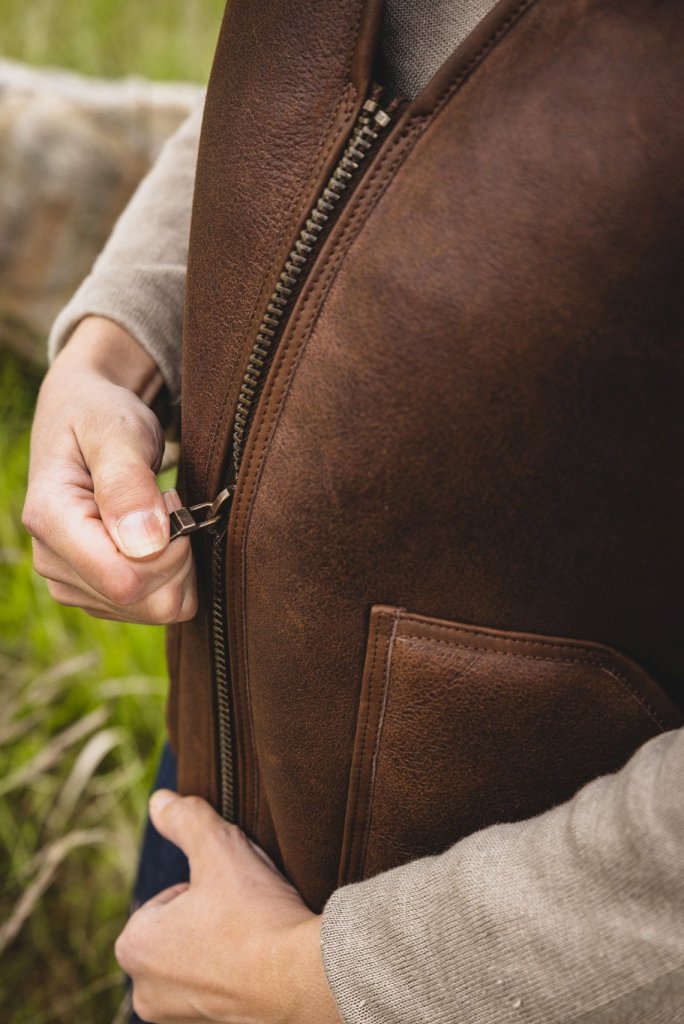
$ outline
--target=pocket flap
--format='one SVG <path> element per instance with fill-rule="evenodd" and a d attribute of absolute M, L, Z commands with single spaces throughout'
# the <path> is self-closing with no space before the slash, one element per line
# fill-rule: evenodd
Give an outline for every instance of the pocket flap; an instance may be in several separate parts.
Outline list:
<path fill-rule="evenodd" d="M 654 679 L 635 663 L 610 648 L 594 643 L 476 627 L 409 613 L 400 608 L 377 605 L 372 610 L 356 732 L 340 868 L 339 884 L 364 878 L 422 855 L 437 853 L 464 836 L 490 824 L 527 818 L 567 799 L 592 778 L 619 769 L 642 743 L 660 732 L 682 725 L 682 715 Z"/>

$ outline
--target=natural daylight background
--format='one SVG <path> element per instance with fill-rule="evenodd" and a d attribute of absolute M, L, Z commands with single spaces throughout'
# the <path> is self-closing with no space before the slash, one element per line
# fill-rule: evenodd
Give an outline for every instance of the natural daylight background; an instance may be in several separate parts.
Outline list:
<path fill-rule="evenodd" d="M 15 335 L 8 348 L 9 318 L 0 321 L 0 1019 L 5 1024 L 107 1024 L 124 1021 L 120 976 L 111 949 L 124 920 L 147 796 L 163 734 L 165 685 L 162 630 L 104 622 L 56 605 L 31 567 L 30 544 L 20 522 L 27 468 L 30 419 L 41 374 L 42 337 L 32 337 L 24 355 Z M 157 80 L 205 81 L 225 0 L 1 0 L 0 58 L 36 66 L 60 67 L 99 77 L 140 76 Z M 0 291 L 7 292 L 14 240 L 0 222 Z M 26 168 L 26 176 L 50 172 L 43 153 Z M 60 118 L 51 125 L 50 146 L 60 148 Z"/>

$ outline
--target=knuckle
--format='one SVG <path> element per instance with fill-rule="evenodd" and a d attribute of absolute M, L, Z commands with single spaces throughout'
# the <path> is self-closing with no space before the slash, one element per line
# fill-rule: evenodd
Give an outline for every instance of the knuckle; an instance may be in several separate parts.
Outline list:
<path fill-rule="evenodd" d="M 100 470 L 95 483 L 95 499 L 98 505 L 104 505 L 112 509 L 121 508 L 122 512 L 128 510 L 135 505 L 135 494 L 131 486 L 131 482 L 126 469 L 117 465 L 110 468 Z"/>
<path fill-rule="evenodd" d="M 176 584 L 160 588 L 148 601 L 150 615 L 158 624 L 169 625 L 179 620 L 183 605 L 183 592 L 179 585 Z"/>
<path fill-rule="evenodd" d="M 135 966 L 135 958 L 133 952 L 133 946 L 131 942 L 129 928 L 127 927 L 117 938 L 114 945 L 114 952 L 116 960 L 122 968 L 127 973 L 131 974 Z"/>
<path fill-rule="evenodd" d="M 148 920 L 139 908 L 127 921 L 115 943 L 114 950 L 117 961 L 127 973 L 132 974 L 144 970 L 145 964 L 145 951 L 148 945 Z"/>
<path fill-rule="evenodd" d="M 21 522 L 26 531 L 33 537 L 40 537 L 43 531 L 45 515 L 43 506 L 31 496 L 27 496 L 21 514 Z"/>
<path fill-rule="evenodd" d="M 89 445 L 104 452 L 105 443 L 108 449 L 116 450 L 112 440 L 121 442 L 130 453 L 135 452 L 140 459 L 153 465 L 162 459 L 164 440 L 162 428 L 156 415 L 137 398 L 130 404 L 128 394 L 126 405 L 117 409 L 115 413 L 91 414 L 81 427 Z M 107 466 L 102 466 L 105 476 L 116 473 L 116 467 L 109 471 Z"/>
<path fill-rule="evenodd" d="M 121 607 L 128 608 L 140 600 L 144 587 L 143 581 L 131 570 L 126 570 L 113 575 L 108 584 L 106 596 L 113 603 Z"/>
<path fill-rule="evenodd" d="M 182 801 L 177 802 L 175 806 L 180 813 L 181 810 L 190 815 L 196 815 L 203 812 L 206 805 L 203 799 L 195 795 L 189 795 L 191 796 L 184 797 Z"/>
<path fill-rule="evenodd" d="M 223 822 L 223 831 L 227 840 L 235 845 L 248 844 L 247 838 L 243 831 L 238 826 L 233 823 L 227 822 Z"/>
<path fill-rule="evenodd" d="M 156 620 L 163 626 L 169 626 L 177 620 L 183 601 L 183 596 L 178 587 L 166 587 L 162 590 L 158 591 L 153 598 L 154 612 Z"/>
<path fill-rule="evenodd" d="M 170 815 L 180 824 L 186 829 L 190 831 L 198 826 L 198 823 L 206 816 L 207 805 L 204 800 L 197 796 L 188 796 L 179 801 L 175 801 L 163 809 Z"/>
<path fill-rule="evenodd" d="M 159 420 L 155 413 L 147 406 L 143 406 L 141 413 L 144 423 L 149 433 L 149 441 L 153 454 L 160 459 L 163 455 L 164 449 L 164 434 Z"/>

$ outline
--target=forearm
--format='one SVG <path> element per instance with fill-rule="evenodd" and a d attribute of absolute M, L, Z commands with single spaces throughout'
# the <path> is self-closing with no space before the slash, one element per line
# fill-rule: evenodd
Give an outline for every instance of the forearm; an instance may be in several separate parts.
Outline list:
<path fill-rule="evenodd" d="M 333 894 L 323 914 L 322 944 L 327 975 L 346 1024 L 481 1024 L 555 1024 L 581 1020 L 582 1024 L 672 1024 L 684 1007 L 684 881 L 682 870 L 684 834 L 684 729 L 663 735 L 645 745 L 621 772 L 594 781 L 569 802 L 530 821 L 491 827 L 464 840 L 440 856 L 421 860 Z"/>
<path fill-rule="evenodd" d="M 52 361 L 86 316 L 95 316 L 112 320 L 134 337 L 159 368 L 172 398 L 177 398 L 180 385 L 180 350 L 189 231 L 196 161 L 202 111 L 199 106 L 167 143 L 154 166 L 142 183 L 120 218 L 108 242 L 88 276 L 55 321 L 49 339 L 49 354 Z"/>

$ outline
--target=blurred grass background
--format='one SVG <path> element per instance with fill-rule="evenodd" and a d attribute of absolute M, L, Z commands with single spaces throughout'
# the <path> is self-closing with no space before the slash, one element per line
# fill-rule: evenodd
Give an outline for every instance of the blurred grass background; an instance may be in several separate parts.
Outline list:
<path fill-rule="evenodd" d="M 68 68 L 92 75 L 111 77 L 132 74 L 163 80 L 185 80 L 201 82 L 206 80 L 225 0 L 2 0 L 0 23 L 0 56 L 30 63 Z"/>
<path fill-rule="evenodd" d="M 111 948 L 125 918 L 146 801 L 163 735 L 163 709 L 166 686 L 162 630 L 100 621 L 54 603 L 32 569 L 30 543 L 20 523 L 27 471 L 30 422 L 39 383 L 39 371 L 0 349 L 0 780 L 0 1020 L 5 1024 L 122 1024 L 125 1018 L 120 976 Z M 2 0 L 0 56 L 106 76 L 136 74 L 159 79 L 206 80 L 225 0 Z"/>

